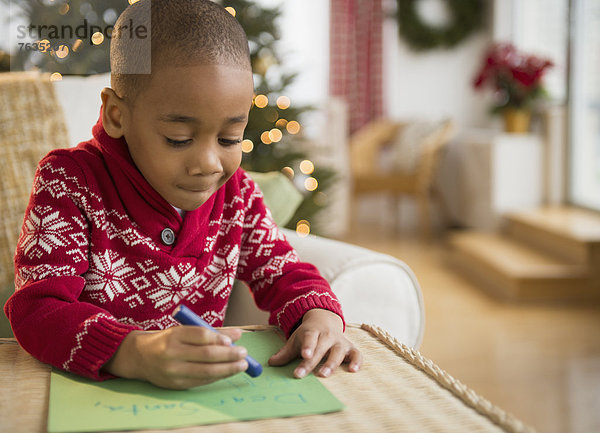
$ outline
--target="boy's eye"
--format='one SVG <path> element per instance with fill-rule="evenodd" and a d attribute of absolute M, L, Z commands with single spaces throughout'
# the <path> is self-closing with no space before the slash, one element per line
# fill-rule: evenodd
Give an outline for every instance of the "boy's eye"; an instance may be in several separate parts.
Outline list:
<path fill-rule="evenodd" d="M 233 146 L 238 144 L 241 143 L 242 139 L 241 138 L 239 139 L 230 140 L 230 139 L 219 138 L 219 143 L 224 146 Z"/>
<path fill-rule="evenodd" d="M 192 139 L 180 140 L 176 140 L 166 137 L 165 138 L 168 144 L 174 147 L 180 147 L 184 146 L 188 144 L 192 141 Z M 233 146 L 238 144 L 242 142 L 241 138 L 239 139 L 231 139 L 219 138 L 219 143 L 224 146 Z"/>
<path fill-rule="evenodd" d="M 167 143 L 175 147 L 180 147 L 185 145 L 192 141 L 191 139 L 181 140 L 176 140 L 165 137 Z"/>

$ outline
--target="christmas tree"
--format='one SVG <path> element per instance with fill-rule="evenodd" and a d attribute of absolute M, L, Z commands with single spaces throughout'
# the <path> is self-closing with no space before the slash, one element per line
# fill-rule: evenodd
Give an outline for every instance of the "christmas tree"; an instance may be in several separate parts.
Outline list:
<path fill-rule="evenodd" d="M 16 52 L 11 58 L 11 71 L 38 69 L 45 72 L 58 73 L 54 76 L 58 79 L 63 75 L 88 75 L 107 72 L 110 70 L 109 57 L 109 40 L 106 36 L 107 28 L 115 23 L 118 16 L 129 4 L 126 0 L 105 0 L 98 2 L 79 0 L 62 1 L 58 0 L 2 0 L 2 3 L 10 5 L 11 17 L 11 24 L 19 25 L 20 29 L 15 32 L 16 36 L 15 46 Z"/>
<path fill-rule="evenodd" d="M 286 89 L 293 81 L 296 74 L 283 72 L 282 60 L 277 48 L 279 33 L 277 22 L 281 12 L 280 8 L 266 8 L 247 0 L 221 0 L 221 4 L 238 20 L 248 35 L 255 86 L 255 95 L 243 144 L 243 157 L 242 166 L 245 170 L 263 172 L 280 171 L 287 175 L 304 195 L 304 200 L 286 227 L 304 233 L 318 233 L 318 229 L 310 224 L 317 212 L 325 206 L 327 202 L 325 192 L 335 179 L 335 173 L 327 167 L 315 167 L 303 150 L 306 146 L 302 136 L 301 118 L 311 107 L 294 105 L 286 95 Z M 17 2 L 13 0 L 0 0 L 5 4 L 12 4 L 11 12 L 15 12 L 28 23 L 26 32 L 20 31 L 19 50 L 10 58 L 11 70 L 26 70 L 35 69 L 52 73 L 53 79 L 60 79 L 64 75 L 88 75 L 109 72 L 109 40 L 106 36 L 106 29 L 114 24 L 119 14 L 130 4 L 125 0 L 104 0 L 100 2 L 81 0 L 25 0 Z M 10 18 L 14 23 L 18 18 L 14 16 Z"/>
<path fill-rule="evenodd" d="M 306 141 L 302 140 L 302 128 L 299 120 L 305 112 L 309 111 L 312 107 L 293 105 L 285 93 L 287 88 L 293 81 L 297 74 L 283 72 L 281 56 L 276 46 L 279 36 L 277 20 L 281 13 L 280 8 L 263 8 L 248 0 L 226 0 L 221 3 L 236 17 L 246 32 L 249 42 L 252 66 L 255 79 L 255 97 L 245 134 L 243 167 L 248 170 L 263 172 L 274 171 L 281 171 L 289 177 L 304 195 L 304 199 L 287 227 L 302 233 L 319 233 L 318 227 L 310 224 L 312 219 L 328 203 L 325 192 L 335 179 L 334 171 L 326 167 L 317 167 L 308 159 L 304 150 Z"/>

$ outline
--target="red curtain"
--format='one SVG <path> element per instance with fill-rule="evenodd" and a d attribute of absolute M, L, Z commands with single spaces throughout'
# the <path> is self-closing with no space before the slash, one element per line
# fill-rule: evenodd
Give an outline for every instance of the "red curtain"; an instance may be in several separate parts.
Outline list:
<path fill-rule="evenodd" d="M 330 68 L 329 83 L 331 96 L 342 96 L 348 104 L 349 128 L 351 134 L 370 121 L 383 116 L 382 85 L 382 23 L 383 17 L 381 0 L 330 0 L 331 7 L 330 16 Z"/>

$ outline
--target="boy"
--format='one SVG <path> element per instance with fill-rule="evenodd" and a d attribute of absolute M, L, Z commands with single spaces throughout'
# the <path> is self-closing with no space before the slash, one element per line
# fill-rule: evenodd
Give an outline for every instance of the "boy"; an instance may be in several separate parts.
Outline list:
<path fill-rule="evenodd" d="M 326 377 L 343 362 L 349 362 L 349 371 L 359 370 L 362 356 L 343 335 L 344 326 L 340 304 L 314 266 L 302 262 L 275 225 L 256 185 L 241 168 L 241 142 L 253 96 L 253 82 L 246 36 L 237 21 L 221 7 L 207 0 L 142 0 L 128 7 L 117 21 L 111 42 L 111 86 L 101 91 L 102 107 L 100 119 L 93 129 L 93 139 L 72 149 L 52 151 L 40 162 L 15 255 L 16 291 L 4 307 L 19 343 L 36 358 L 60 368 L 99 380 L 116 376 L 141 379 L 166 388 L 182 389 L 205 384 L 246 370 L 246 349 L 229 345 L 241 335 L 239 330 L 224 331 L 219 335 L 198 327 L 178 326 L 169 313 L 182 302 L 214 326 L 222 324 L 233 279 L 248 281 L 258 307 L 271 311 L 270 322 L 280 327 L 289 338 L 283 348 L 268 361 L 272 365 L 282 365 L 299 356 L 303 359 L 294 374 L 302 378 L 324 360 L 317 374 Z M 148 59 L 141 48 L 119 36 L 117 29 L 143 24 L 143 10 L 151 11 L 151 74 L 136 74 Z"/>

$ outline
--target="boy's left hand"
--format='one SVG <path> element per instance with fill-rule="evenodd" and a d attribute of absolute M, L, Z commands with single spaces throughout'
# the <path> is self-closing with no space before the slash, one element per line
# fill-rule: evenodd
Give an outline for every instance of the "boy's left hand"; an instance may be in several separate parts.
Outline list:
<path fill-rule="evenodd" d="M 316 368 L 320 361 L 326 357 L 325 361 L 316 373 L 322 377 L 327 377 L 344 362 L 349 363 L 349 372 L 358 372 L 362 363 L 362 355 L 351 342 L 346 339 L 343 333 L 343 323 L 341 318 L 335 313 L 322 309 L 313 309 L 304 314 L 301 324 L 294 332 L 283 347 L 269 359 L 269 365 L 274 366 L 284 365 L 300 356 L 303 360 L 294 371 L 294 375 L 298 378 L 304 377 Z"/>

